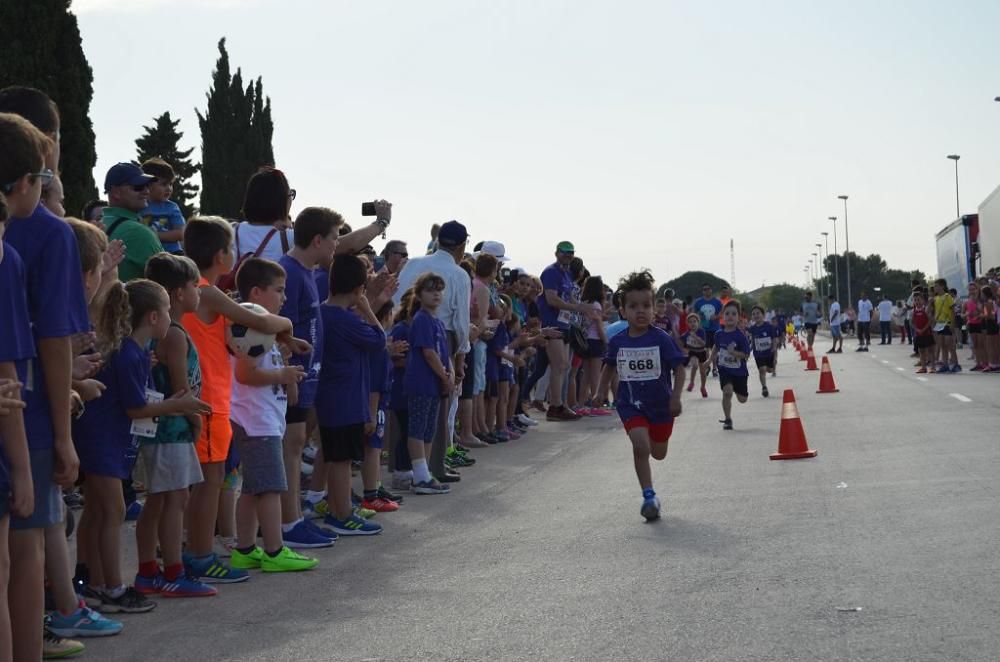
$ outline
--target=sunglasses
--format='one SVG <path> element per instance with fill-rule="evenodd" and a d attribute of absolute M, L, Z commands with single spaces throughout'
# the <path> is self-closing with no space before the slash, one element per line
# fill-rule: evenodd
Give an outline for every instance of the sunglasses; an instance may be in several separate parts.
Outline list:
<path fill-rule="evenodd" d="M 408 254 L 407 252 L 393 251 L 392 254 L 397 255 L 398 255 L 404 258 L 408 258 Z"/>
<path fill-rule="evenodd" d="M 131 188 L 134 192 L 140 193 L 148 190 L 148 184 L 141 184 L 139 185 L 132 185 Z"/>
<path fill-rule="evenodd" d="M 31 180 L 41 180 L 43 188 L 48 186 L 54 178 L 54 172 L 48 168 L 43 168 L 39 173 L 32 173 L 28 175 Z M 13 181 L 0 187 L 4 195 L 8 195 L 13 192 L 14 188 L 16 185 L 17 181 Z"/>
<path fill-rule="evenodd" d="M 295 200 L 297 193 L 295 189 L 289 189 L 289 191 L 288 196 L 290 200 Z"/>

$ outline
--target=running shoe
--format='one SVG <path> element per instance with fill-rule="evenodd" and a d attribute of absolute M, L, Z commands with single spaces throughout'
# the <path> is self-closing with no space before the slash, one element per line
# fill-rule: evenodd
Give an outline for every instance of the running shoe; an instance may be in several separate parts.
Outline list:
<path fill-rule="evenodd" d="M 511 441 L 511 436 L 503 431 L 498 430 L 493 433 L 493 437 L 500 443 L 506 443 Z"/>
<path fill-rule="evenodd" d="M 651 495 L 644 497 L 640 512 L 643 517 L 648 521 L 652 521 L 659 518 L 661 505 L 659 499 L 655 494 L 651 494 Z"/>
<path fill-rule="evenodd" d="M 277 556 L 272 556 L 264 552 L 260 566 L 263 572 L 295 572 L 308 570 L 314 568 L 319 564 L 317 559 L 304 556 L 286 547 L 282 547 Z"/>
<path fill-rule="evenodd" d="M 535 420 L 526 414 L 522 413 L 517 415 L 517 420 L 523 425 L 530 427 L 534 427 L 538 425 L 538 421 Z"/>
<path fill-rule="evenodd" d="M 733 428 L 733 423 L 731 419 L 720 420 L 720 422 L 723 423 L 723 430 L 732 430 Z"/>
<path fill-rule="evenodd" d="M 215 596 L 219 592 L 215 588 L 195 579 L 189 577 L 182 573 L 177 579 L 172 582 L 164 580 L 160 593 L 161 597 L 170 598 L 209 597 Z"/>
<path fill-rule="evenodd" d="M 313 465 L 304 461 L 300 461 L 300 472 L 302 476 L 306 477 L 310 477 L 313 473 L 314 469 Z"/>
<path fill-rule="evenodd" d="M 326 516 L 329 512 L 329 507 L 328 500 L 325 498 L 317 502 L 312 502 L 311 505 L 312 519 L 318 519 Z"/>
<path fill-rule="evenodd" d="M 80 642 L 69 639 L 65 639 L 57 635 L 50 630 L 47 625 L 49 619 L 46 616 L 43 634 L 42 659 L 61 659 L 71 657 L 85 651 L 85 646 Z"/>
<path fill-rule="evenodd" d="M 317 448 L 312 446 L 306 446 L 304 448 L 302 454 L 302 460 L 310 464 L 314 463 L 317 453 Z"/>
<path fill-rule="evenodd" d="M 979 364 L 976 365 L 970 369 L 970 372 L 980 372 L 984 370 L 985 366 L 983 366 Z"/>
<path fill-rule="evenodd" d="M 361 506 L 377 512 L 394 512 L 399 510 L 399 506 L 396 502 L 377 497 L 372 499 L 364 499 Z"/>
<path fill-rule="evenodd" d="M 233 568 L 220 561 L 217 555 L 213 554 L 207 557 L 199 559 L 189 557 L 185 559 L 185 574 L 204 583 L 213 584 L 226 584 L 241 583 L 246 581 L 251 577 L 247 571 Z"/>
<path fill-rule="evenodd" d="M 151 611 L 156 607 L 156 603 L 151 601 L 140 593 L 132 586 L 128 586 L 120 595 L 116 597 L 106 591 L 103 592 L 102 604 L 100 609 L 102 613 L 145 613 Z"/>
<path fill-rule="evenodd" d="M 366 508 L 364 508 L 359 505 L 354 507 L 352 512 L 355 516 L 366 520 L 374 517 L 378 514 L 376 511 Z"/>
<path fill-rule="evenodd" d="M 917 375 L 918 374 L 927 374 L 927 369 L 923 367 L 922 367 L 915 371 Z"/>
<path fill-rule="evenodd" d="M 99 608 L 103 601 L 103 594 L 96 588 L 88 584 L 87 584 L 82 587 L 77 587 L 77 594 L 83 598 L 88 607 L 95 609 Z"/>
<path fill-rule="evenodd" d="M 390 484 L 393 490 L 403 490 L 407 491 L 411 489 L 412 483 L 412 478 L 407 476 L 400 476 L 398 477 L 394 475 Z"/>
<path fill-rule="evenodd" d="M 573 411 L 582 417 L 588 417 L 592 415 L 590 407 L 577 407 L 571 410 Z"/>
<path fill-rule="evenodd" d="M 161 572 L 157 572 L 156 576 L 150 578 L 137 574 L 134 581 L 134 586 L 137 591 L 143 595 L 153 595 L 158 594 L 161 590 L 164 582 L 164 578 Z"/>
<path fill-rule="evenodd" d="M 233 550 L 230 562 L 233 568 L 242 570 L 259 569 L 262 563 L 263 551 L 259 546 L 255 546 L 250 552 L 245 553 L 237 549 Z"/>
<path fill-rule="evenodd" d="M 462 468 L 470 466 L 474 463 L 465 457 L 457 455 L 453 457 L 446 457 L 444 460 L 445 465 L 449 468 Z"/>
<path fill-rule="evenodd" d="M 312 520 L 306 519 L 305 522 L 307 527 L 308 527 L 314 532 L 328 539 L 332 542 L 337 541 L 338 535 L 333 530 L 325 526 L 317 524 Z"/>
<path fill-rule="evenodd" d="M 766 398 L 769 397 L 769 392 L 767 388 L 768 387 L 762 387 L 762 397 Z"/>
<path fill-rule="evenodd" d="M 63 615 L 56 611 L 52 612 L 47 619 L 48 630 L 53 634 L 59 637 L 100 637 L 118 635 L 124 627 L 121 622 L 106 618 L 99 613 L 87 607 L 85 603 L 81 601 L 77 610 L 69 615 Z"/>
<path fill-rule="evenodd" d="M 692 392 L 694 388 L 694 382 L 690 382 L 688 385 L 687 390 L 688 392 Z"/>
<path fill-rule="evenodd" d="M 706 387 L 702 386 L 700 390 L 701 394 L 703 398 L 707 398 L 708 396 L 708 392 Z"/>
<path fill-rule="evenodd" d="M 321 535 L 317 532 L 313 530 L 306 524 L 306 520 L 300 520 L 291 530 L 282 532 L 282 541 L 284 546 L 294 549 L 305 549 L 329 547 L 333 545 L 333 541 Z M 236 552 L 234 549 L 233 558 L 235 558 Z"/>
<path fill-rule="evenodd" d="M 958 364 L 956 364 L 950 368 L 950 372 L 953 373 L 958 373 L 962 372 L 962 367 Z"/>
<path fill-rule="evenodd" d="M 377 491 L 377 496 L 380 498 L 395 502 L 398 504 L 402 504 L 404 500 L 403 496 L 391 492 L 386 489 L 380 484 Z"/>
<path fill-rule="evenodd" d="M 135 501 L 127 506 L 125 517 L 125 521 L 136 521 L 139 517 L 142 511 L 143 506 L 140 502 Z"/>
<path fill-rule="evenodd" d="M 602 408 L 592 408 L 590 411 L 590 415 L 596 417 L 601 417 L 614 415 L 612 411 Z"/>
<path fill-rule="evenodd" d="M 522 433 L 513 428 L 508 426 L 503 431 L 509 436 L 511 440 L 518 440 L 523 436 Z"/>
<path fill-rule="evenodd" d="M 554 406 L 549 408 L 545 418 L 549 421 L 557 422 L 568 421 L 574 421 L 580 419 L 579 415 L 564 406 L 555 407 Z"/>
<path fill-rule="evenodd" d="M 547 411 L 546 406 L 543 401 L 535 400 L 531 402 L 529 406 L 543 413 Z"/>
<path fill-rule="evenodd" d="M 429 481 L 419 482 L 414 482 L 411 488 L 414 494 L 423 495 L 446 494 L 450 493 L 450 486 L 434 480 Z"/>
<path fill-rule="evenodd" d="M 221 558 L 226 558 L 230 557 L 232 551 L 236 545 L 236 537 L 216 536 L 215 538 L 213 545 L 213 551 Z"/>
<path fill-rule="evenodd" d="M 328 525 L 341 536 L 361 536 L 376 535 L 382 532 L 382 526 L 376 523 L 369 522 L 356 515 L 351 516 L 345 520 L 339 520 L 332 516 L 328 515 L 323 522 Z"/>

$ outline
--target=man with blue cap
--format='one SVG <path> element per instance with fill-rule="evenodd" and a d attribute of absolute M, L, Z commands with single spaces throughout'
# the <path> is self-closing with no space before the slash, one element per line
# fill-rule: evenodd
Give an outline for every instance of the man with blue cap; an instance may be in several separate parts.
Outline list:
<path fill-rule="evenodd" d="M 155 176 L 145 174 L 137 163 L 121 162 L 111 167 L 106 176 L 104 187 L 110 205 L 103 210 L 102 222 L 110 240 L 121 239 L 125 245 L 125 257 L 118 269 L 119 279 L 123 282 L 143 277 L 146 263 L 151 256 L 163 251 L 162 245 L 154 232 L 142 222 L 139 213 L 147 207 L 149 195 L 148 187 L 150 182 L 155 180 Z"/>

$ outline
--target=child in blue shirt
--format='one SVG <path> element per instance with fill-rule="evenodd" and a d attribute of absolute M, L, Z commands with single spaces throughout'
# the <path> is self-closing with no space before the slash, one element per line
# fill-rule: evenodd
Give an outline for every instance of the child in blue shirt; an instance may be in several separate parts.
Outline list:
<path fill-rule="evenodd" d="M 648 271 L 629 274 L 619 284 L 623 312 L 628 324 L 628 330 L 611 337 L 605 358 L 598 393 L 604 393 L 616 372 L 619 380 L 616 401 L 616 408 L 632 444 L 634 464 L 643 497 L 640 513 L 648 522 L 660 517 L 660 502 L 653 488 L 649 457 L 662 461 L 666 456 L 674 420 L 682 411 L 680 396 L 685 376 L 685 357 L 669 334 L 654 326 L 654 281 Z"/>
<path fill-rule="evenodd" d="M 386 336 L 365 295 L 368 267 L 360 257 L 345 254 L 335 256 L 330 267 L 329 296 L 321 309 L 324 338 L 324 349 L 315 403 L 319 425 L 324 462 L 328 464 L 328 498 L 330 510 L 324 521 L 339 535 L 373 535 L 381 532 L 382 526 L 364 520 L 354 514 L 351 501 L 351 461 L 363 461 L 366 436 L 375 431 L 375 421 L 370 410 L 370 376 L 369 353 L 383 350 L 386 345 Z M 394 292 L 387 289 L 372 303 L 380 309 Z"/>
<path fill-rule="evenodd" d="M 746 403 L 748 396 L 748 374 L 747 363 L 751 350 L 746 334 L 738 328 L 740 317 L 740 303 L 732 299 L 722 309 L 723 328 L 716 332 L 714 345 L 712 349 L 711 363 L 718 368 L 720 384 L 723 391 L 722 405 L 725 419 L 720 420 L 724 430 L 733 430 L 731 415 L 733 393 L 741 403 Z"/>
<path fill-rule="evenodd" d="M 768 372 L 774 373 L 776 367 L 778 328 L 764 320 L 764 309 L 760 306 L 753 306 L 751 313 L 751 324 L 748 329 L 755 361 L 758 369 L 762 390 L 762 397 L 769 397 L 766 381 L 766 376 Z"/>
<path fill-rule="evenodd" d="M 413 477 L 412 465 L 408 449 L 408 411 L 407 398 L 404 388 L 405 372 L 409 351 L 409 311 L 413 298 L 413 292 L 411 288 L 402 296 L 399 308 L 389 335 L 391 342 L 396 343 L 397 355 L 392 357 L 393 367 L 390 406 L 393 424 L 390 428 L 394 439 L 390 467 L 393 472 L 392 488 L 396 490 L 411 490 Z"/>
<path fill-rule="evenodd" d="M 369 407 L 375 422 L 375 430 L 367 436 L 364 461 L 361 470 L 363 486 L 363 497 L 360 507 L 378 512 L 393 512 L 399 509 L 399 505 L 396 500 L 388 498 L 389 493 L 381 488 L 380 475 L 382 453 L 385 443 L 389 398 L 392 387 L 393 368 L 389 345 L 379 351 L 371 352 L 368 356 L 371 377 L 369 403 Z M 391 326 L 393 303 L 388 301 L 376 314 L 383 329 Z"/>
<path fill-rule="evenodd" d="M 688 364 L 690 368 L 690 379 L 687 389 L 690 393 L 694 388 L 696 374 L 700 374 L 701 387 L 700 391 L 703 398 L 708 398 L 707 383 L 707 377 L 710 369 L 708 349 L 709 345 L 706 330 L 701 327 L 701 318 L 697 313 L 691 312 L 687 316 L 688 331 L 681 336 L 681 341 L 684 350 L 688 356 Z"/>
<path fill-rule="evenodd" d="M 96 379 L 106 386 L 102 396 L 91 402 L 73 425 L 73 436 L 80 459 L 80 467 L 86 474 L 86 501 L 79 528 L 87 531 L 86 557 L 90 564 L 91 590 L 100 596 L 105 610 L 129 613 L 148 612 L 156 606 L 132 587 L 126 586 L 122 579 L 120 533 L 125 511 L 121 481 L 131 475 L 137 446 L 136 436 L 155 436 L 157 425 L 154 417 L 174 415 L 201 415 L 211 411 L 208 406 L 188 391 L 179 391 L 167 398 L 152 390 L 150 359 L 147 348 L 152 340 L 162 341 L 170 327 L 170 298 L 163 286 L 148 280 L 136 279 L 124 286 L 119 282 L 109 289 L 102 316 L 97 325 L 99 344 L 112 349 Z"/>
<path fill-rule="evenodd" d="M 181 243 L 185 224 L 185 219 L 178 205 L 170 199 L 173 192 L 173 183 L 175 179 L 175 173 L 171 165 L 162 159 L 155 156 L 141 164 L 142 171 L 157 178 L 149 183 L 149 198 L 147 207 L 138 215 L 156 234 L 164 250 L 169 253 L 177 255 L 183 254 Z"/>
<path fill-rule="evenodd" d="M 408 449 L 413 469 L 412 491 L 417 494 L 444 494 L 450 491 L 449 486 L 441 483 L 431 475 L 427 464 L 437 427 L 438 411 L 454 388 L 454 373 L 446 342 L 446 331 L 442 322 L 434 316 L 442 301 L 445 282 L 438 274 L 428 273 L 419 277 L 412 288 L 414 293 L 410 308 L 409 351 L 403 386 L 408 398 Z"/>

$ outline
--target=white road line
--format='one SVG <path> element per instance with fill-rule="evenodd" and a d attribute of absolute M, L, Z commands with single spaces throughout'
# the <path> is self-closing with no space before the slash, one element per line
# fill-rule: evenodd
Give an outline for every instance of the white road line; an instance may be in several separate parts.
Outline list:
<path fill-rule="evenodd" d="M 954 398 L 962 402 L 970 402 L 973 401 L 969 398 L 959 393 L 950 393 L 949 395 Z"/>
<path fill-rule="evenodd" d="M 899 371 L 904 371 L 904 368 L 902 367 L 898 367 L 898 365 L 895 369 Z"/>
<path fill-rule="evenodd" d="M 884 364 L 888 364 L 891 363 L 887 360 L 882 360 L 882 363 Z"/>
<path fill-rule="evenodd" d="M 927 382 L 929 380 L 925 377 L 919 377 L 919 375 L 916 379 L 923 382 Z"/>
<path fill-rule="evenodd" d="M 877 358 L 877 355 L 875 354 L 870 354 L 870 358 L 875 359 Z"/>

